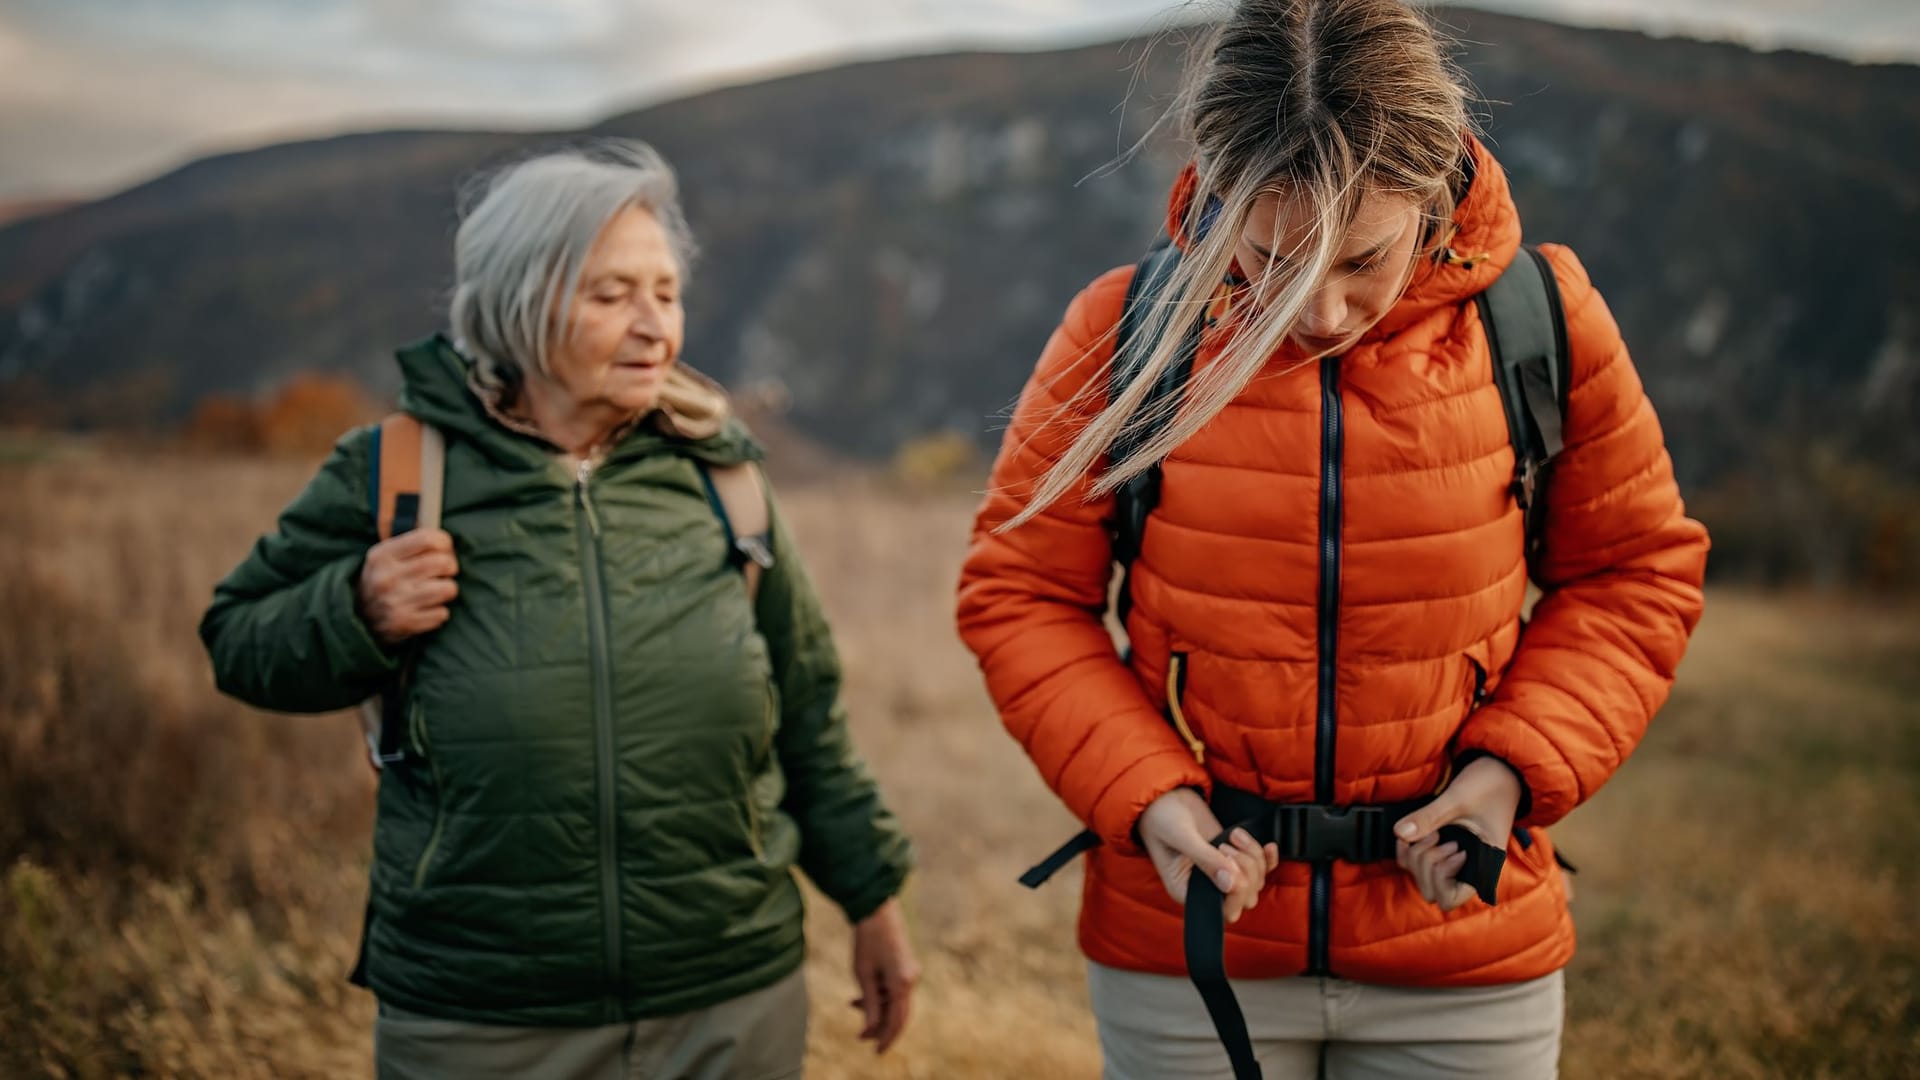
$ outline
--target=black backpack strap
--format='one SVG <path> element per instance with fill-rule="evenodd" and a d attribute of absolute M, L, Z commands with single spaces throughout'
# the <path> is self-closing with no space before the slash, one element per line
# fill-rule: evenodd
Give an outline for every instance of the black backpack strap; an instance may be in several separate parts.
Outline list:
<path fill-rule="evenodd" d="M 1109 401 L 1115 401 L 1137 379 L 1158 342 L 1149 330 L 1158 316 L 1153 307 L 1163 295 L 1182 258 L 1179 246 L 1164 238 L 1140 260 L 1129 283 L 1117 331 L 1114 356 L 1109 372 Z M 1112 550 L 1124 573 L 1117 599 L 1117 614 L 1123 629 L 1131 609 L 1131 568 L 1140 551 L 1146 520 L 1160 499 L 1161 468 L 1157 463 L 1131 478 L 1116 491 Z M 1110 463 L 1124 462 L 1160 432 L 1171 414 L 1165 405 L 1182 394 L 1190 378 L 1205 319 L 1197 315 L 1185 329 L 1180 352 L 1160 375 L 1141 408 L 1142 423 L 1128 423 L 1107 456 Z"/>
<path fill-rule="evenodd" d="M 1243 1014 L 1226 975 L 1224 964 L 1224 896 L 1208 875 L 1196 872 L 1189 876 L 1184 916 L 1184 952 L 1190 980 L 1194 983 L 1228 1057 L 1235 1080 L 1259 1080 L 1262 1076 Z"/>
<path fill-rule="evenodd" d="M 1533 564 L 1544 539 L 1544 487 L 1553 461 L 1563 449 L 1570 362 L 1561 296 L 1550 263 L 1535 247 L 1524 248 L 1498 280 L 1475 299 L 1489 343 L 1494 379 L 1500 395 L 1516 460 L 1513 494 L 1525 517 L 1528 564 Z"/>
<path fill-rule="evenodd" d="M 1225 844 L 1235 827 L 1245 829 L 1258 844 L 1277 844 L 1283 861 L 1339 859 L 1355 862 L 1377 862 L 1395 857 L 1394 824 L 1433 801 L 1431 796 L 1398 803 L 1339 807 L 1271 802 L 1255 794 L 1216 782 L 1209 805 L 1225 829 L 1212 843 Z M 1226 974 L 1224 952 L 1224 895 L 1203 873 L 1189 876 L 1184 914 L 1183 945 L 1189 977 L 1200 996 L 1230 1062 L 1235 1080 L 1259 1080 L 1261 1074 L 1243 1012 Z M 1450 824 L 1437 830 L 1441 842 L 1453 842 L 1468 856 L 1458 879 L 1472 887 L 1483 902 L 1494 906 L 1505 853 L 1461 826 Z"/>
<path fill-rule="evenodd" d="M 1164 236 L 1138 263 L 1128 285 L 1116 333 L 1114 354 L 1109 369 L 1109 402 L 1115 401 L 1139 376 L 1156 343 L 1152 335 L 1153 304 L 1158 300 L 1179 264 L 1183 252 Z M 1124 483 L 1116 492 L 1111 541 L 1114 560 L 1123 568 L 1116 604 L 1117 616 L 1124 629 L 1131 607 L 1131 567 L 1139 552 L 1146 519 L 1159 501 L 1161 473 L 1158 463 Z M 1183 392 L 1193 365 L 1205 319 L 1197 317 L 1187 330 L 1181 353 L 1159 378 L 1142 407 L 1146 423 L 1125 426 L 1107 456 L 1110 463 L 1124 461 L 1155 436 L 1166 419 L 1165 411 L 1156 407 Z M 1074 858 L 1102 843 L 1090 829 L 1082 831 L 1019 877 L 1021 885 L 1037 889 Z"/>

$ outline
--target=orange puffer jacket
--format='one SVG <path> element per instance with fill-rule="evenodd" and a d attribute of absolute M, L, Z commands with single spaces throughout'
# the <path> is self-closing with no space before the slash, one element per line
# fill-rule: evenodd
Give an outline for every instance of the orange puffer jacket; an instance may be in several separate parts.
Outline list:
<path fill-rule="evenodd" d="M 1104 375 L 1131 268 L 1108 272 L 1075 299 L 1026 387 L 998 458 L 959 587 L 959 625 L 1007 725 L 1069 808 L 1103 839 L 1087 866 L 1079 936 L 1085 954 L 1104 965 L 1183 974 L 1181 915 L 1131 833 L 1145 806 L 1171 789 L 1223 782 L 1282 802 L 1316 802 L 1316 766 L 1329 768 L 1334 803 L 1395 803 L 1439 790 L 1459 756 L 1475 750 L 1507 761 L 1526 782 L 1522 820 L 1534 843 L 1510 843 L 1497 908 L 1474 901 L 1443 915 L 1395 863 L 1333 864 L 1327 902 L 1314 911 L 1308 863 L 1283 862 L 1257 907 L 1229 928 L 1225 961 L 1235 979 L 1318 973 L 1407 987 L 1493 984 L 1539 977 L 1565 965 L 1575 945 L 1564 885 L 1543 829 L 1594 793 L 1633 750 L 1666 694 L 1701 608 L 1707 533 L 1684 514 L 1659 425 L 1610 313 L 1571 251 L 1546 247 L 1563 296 L 1571 361 L 1565 445 L 1547 492 L 1545 552 L 1531 571 L 1545 592 L 1521 634 L 1527 578 L 1521 514 L 1510 491 L 1516 463 L 1473 298 L 1518 255 L 1521 227 L 1501 167 L 1476 143 L 1474 180 L 1456 215 L 1454 250 L 1490 258 L 1422 265 L 1400 303 L 1344 357 L 1304 366 L 1284 351 L 1219 416 L 1164 461 L 1163 491 L 1134 570 L 1130 665 L 1120 659 L 1100 618 L 1111 576 L 1110 498 L 1088 499 L 1086 482 L 1022 528 L 995 535 L 1090 413 L 1105 405 Z M 1203 767 L 1166 719 L 1167 672 L 1183 662 L 1182 713 L 1205 749 Z M 1181 185 L 1169 220 L 1185 221 L 1189 184 Z M 1218 333 L 1202 344 L 1198 365 L 1219 355 Z M 1340 438 L 1328 439 L 1329 400 L 1337 402 Z M 1324 499 L 1334 553 L 1322 545 Z"/>

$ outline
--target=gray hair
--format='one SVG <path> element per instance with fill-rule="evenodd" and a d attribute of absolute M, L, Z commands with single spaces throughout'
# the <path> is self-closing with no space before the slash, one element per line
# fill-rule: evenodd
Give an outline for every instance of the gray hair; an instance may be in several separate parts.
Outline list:
<path fill-rule="evenodd" d="M 696 250 L 679 202 L 674 171 L 657 151 L 642 141 L 607 139 L 540 153 L 493 171 L 471 188 L 455 240 L 455 283 L 448 317 L 456 346 L 474 361 L 476 381 L 487 388 L 511 393 L 523 380 L 526 363 L 546 374 L 554 344 L 552 328 L 567 326 L 580 272 L 593 244 L 607 224 L 627 206 L 650 211 L 662 226 L 685 276 Z"/>

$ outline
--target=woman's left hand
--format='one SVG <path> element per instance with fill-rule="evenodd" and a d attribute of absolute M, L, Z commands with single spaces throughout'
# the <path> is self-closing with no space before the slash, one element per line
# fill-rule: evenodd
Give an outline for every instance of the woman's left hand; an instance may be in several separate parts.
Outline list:
<path fill-rule="evenodd" d="M 853 969 L 862 996 L 851 1004 L 864 1012 L 865 1024 L 859 1038 L 876 1042 L 876 1053 L 886 1053 L 904 1030 L 910 1011 L 912 993 L 921 975 L 907 933 L 903 912 L 897 899 L 888 899 L 877 910 L 854 926 Z"/>
<path fill-rule="evenodd" d="M 1424 898 L 1448 913 L 1476 895 L 1473 887 L 1459 882 L 1457 875 L 1467 859 L 1456 843 L 1439 843 L 1437 832 L 1443 825 L 1458 824 L 1498 849 L 1505 850 L 1523 789 L 1518 775 L 1501 760 L 1485 756 L 1468 763 L 1434 801 L 1395 824 L 1397 860 L 1415 879 Z"/>

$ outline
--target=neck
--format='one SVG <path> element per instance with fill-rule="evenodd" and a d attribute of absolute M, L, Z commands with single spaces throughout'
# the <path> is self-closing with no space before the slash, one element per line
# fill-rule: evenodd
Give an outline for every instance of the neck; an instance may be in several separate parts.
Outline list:
<path fill-rule="evenodd" d="M 559 388 L 537 378 L 528 378 L 521 393 L 527 418 L 547 440 L 573 456 L 583 458 L 595 451 L 621 426 L 630 419 L 630 415 L 606 404 L 582 405 L 569 399 Z"/>

